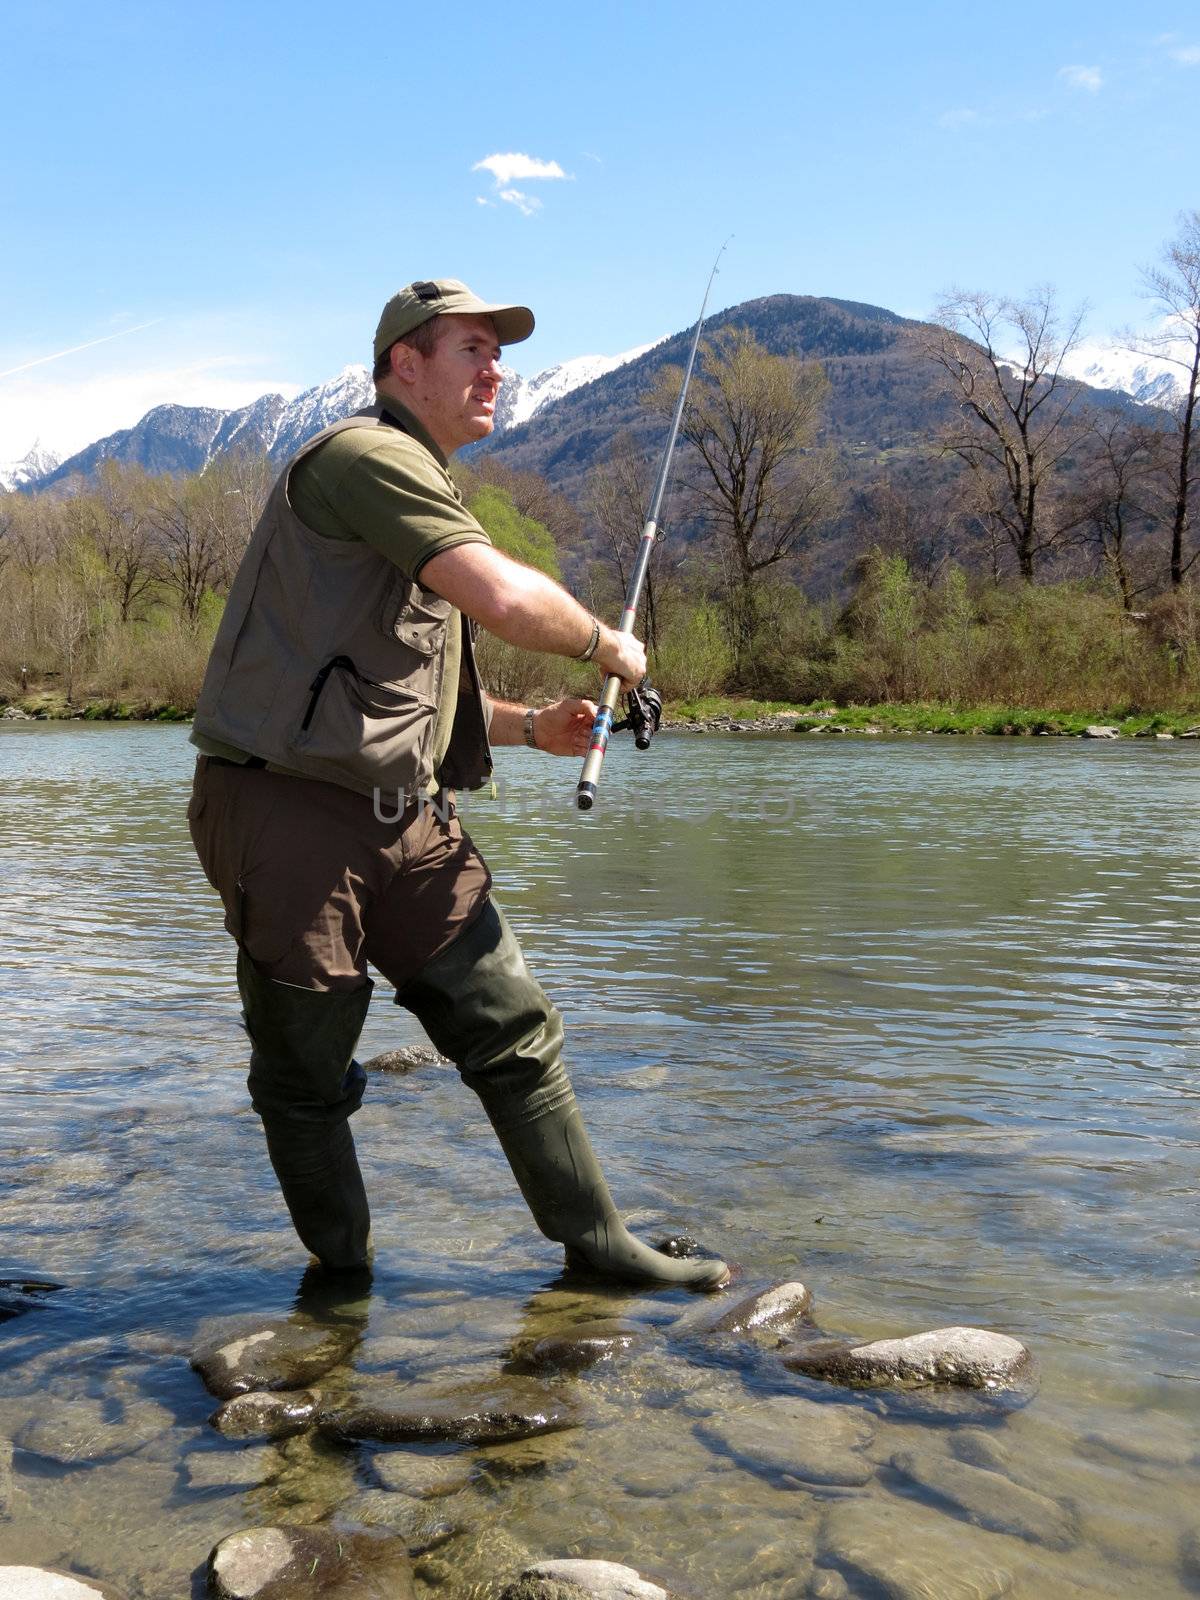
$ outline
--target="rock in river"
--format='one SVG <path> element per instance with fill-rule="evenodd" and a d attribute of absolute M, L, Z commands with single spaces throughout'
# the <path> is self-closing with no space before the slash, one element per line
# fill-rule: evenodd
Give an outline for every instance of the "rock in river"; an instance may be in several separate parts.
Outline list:
<path fill-rule="evenodd" d="M 976 1389 L 998 1390 L 1017 1387 L 1030 1379 L 1032 1363 L 1027 1347 L 1007 1335 L 975 1328 L 955 1326 L 898 1339 L 882 1340 L 860 1346 L 824 1341 L 785 1357 L 784 1365 L 808 1376 L 852 1386 L 941 1383 Z"/>
<path fill-rule="evenodd" d="M 1013 1583 L 1012 1571 L 998 1563 L 993 1552 L 1003 1548 L 1003 1541 L 910 1502 L 857 1498 L 832 1502 L 826 1510 L 816 1553 L 819 1566 L 836 1569 L 851 1579 L 852 1593 L 866 1592 L 897 1600 L 992 1600 L 1009 1593 Z"/>
<path fill-rule="evenodd" d="M 360 1400 L 321 1414 L 319 1426 L 323 1434 L 338 1441 L 376 1440 L 384 1442 L 446 1441 L 485 1444 L 522 1439 L 577 1426 L 583 1417 L 576 1404 L 549 1393 L 541 1384 L 526 1378 L 513 1377 L 494 1380 L 485 1387 L 464 1382 L 436 1389 L 414 1385 Z"/>
<path fill-rule="evenodd" d="M 696 1435 L 714 1452 L 732 1457 L 750 1469 L 791 1486 L 834 1485 L 851 1487 L 864 1485 L 873 1476 L 873 1465 L 860 1453 L 873 1437 L 873 1425 L 858 1411 L 846 1406 L 822 1404 L 794 1396 L 782 1396 L 751 1403 L 696 1424 Z"/>
<path fill-rule="evenodd" d="M 302 1389 L 346 1359 L 361 1335 L 354 1326 L 323 1326 L 283 1321 L 258 1326 L 241 1335 L 210 1342 L 192 1354 L 191 1363 L 211 1393 L 224 1401 L 249 1391 Z"/>
<path fill-rule="evenodd" d="M 337 1600 L 384 1594 L 391 1600 L 411 1600 L 415 1594 L 410 1563 L 403 1541 L 391 1536 L 343 1533 L 320 1527 L 267 1527 L 238 1532 L 220 1541 L 209 1557 L 209 1589 L 220 1600 Z"/>
<path fill-rule="evenodd" d="M 573 1559 L 561 1559 L 541 1562 L 526 1569 L 518 1581 L 503 1591 L 500 1600 L 578 1600 L 582 1596 L 592 1600 L 671 1600 L 668 1592 L 658 1585 L 643 1579 L 633 1568 L 608 1561 Z"/>
<path fill-rule="evenodd" d="M 0 1522 L 11 1516 L 11 1505 L 13 1489 L 13 1444 L 8 1440 L 0 1437 Z"/>
<path fill-rule="evenodd" d="M 209 1419 L 210 1424 L 226 1437 L 239 1440 L 258 1439 L 277 1440 L 300 1433 L 315 1422 L 319 1400 L 319 1393 L 313 1389 L 279 1393 L 258 1391 L 239 1394 L 224 1403 Z"/>
<path fill-rule="evenodd" d="M 18 1432 L 14 1441 L 17 1447 L 62 1465 L 84 1465 L 126 1456 L 166 1431 L 172 1424 L 172 1413 L 152 1400 L 106 1403 L 99 1400 L 80 1399 L 67 1401 L 49 1401 Z"/>
<path fill-rule="evenodd" d="M 1073 1542 L 1073 1519 L 1062 1506 L 1041 1493 L 1019 1485 L 1002 1472 L 973 1465 L 936 1450 L 902 1451 L 892 1457 L 891 1465 L 905 1480 L 961 1512 L 976 1525 L 1057 1549 L 1068 1549 Z"/>
<path fill-rule="evenodd" d="M 0 1595 L 5 1600 L 119 1600 L 115 1591 L 93 1579 L 66 1575 L 46 1569 L 26 1566 L 0 1566 Z"/>
<path fill-rule="evenodd" d="M 638 1339 L 637 1331 L 615 1320 L 601 1320 L 567 1327 L 561 1333 L 542 1337 L 518 1358 L 533 1368 L 566 1371 L 582 1371 L 628 1350 Z"/>
<path fill-rule="evenodd" d="M 721 1315 L 710 1327 L 713 1333 L 743 1334 L 759 1330 L 782 1330 L 793 1325 L 811 1309 L 813 1298 L 810 1290 L 801 1282 L 787 1282 L 774 1286 L 744 1299 Z"/>

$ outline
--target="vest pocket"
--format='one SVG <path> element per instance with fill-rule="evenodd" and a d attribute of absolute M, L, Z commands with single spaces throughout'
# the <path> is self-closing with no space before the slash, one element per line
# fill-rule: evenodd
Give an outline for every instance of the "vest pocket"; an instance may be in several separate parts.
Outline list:
<path fill-rule="evenodd" d="M 324 664 L 313 680 L 295 748 L 305 761 L 327 763 L 342 773 L 378 787 L 412 793 L 428 778 L 437 705 L 433 700 L 402 687 L 384 684 L 361 674 L 350 657 L 342 655 Z"/>

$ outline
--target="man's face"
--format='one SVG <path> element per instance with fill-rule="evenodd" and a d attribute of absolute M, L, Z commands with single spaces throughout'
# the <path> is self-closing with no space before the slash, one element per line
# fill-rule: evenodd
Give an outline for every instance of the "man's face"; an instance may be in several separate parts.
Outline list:
<path fill-rule="evenodd" d="M 493 429 L 495 404 L 503 377 L 498 363 L 501 351 L 490 316 L 447 315 L 440 326 L 438 342 L 431 357 L 414 354 L 409 404 L 447 456 L 466 443 L 486 437 Z"/>

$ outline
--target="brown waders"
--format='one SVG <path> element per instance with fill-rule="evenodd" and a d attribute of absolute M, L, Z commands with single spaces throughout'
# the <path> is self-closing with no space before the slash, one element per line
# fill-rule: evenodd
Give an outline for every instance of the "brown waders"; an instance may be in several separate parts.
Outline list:
<path fill-rule="evenodd" d="M 587 1136 L 561 1059 L 562 1019 L 527 969 L 518 942 L 489 896 L 491 876 L 455 817 L 415 806 L 398 821 L 379 822 L 369 799 L 336 785 L 200 758 L 189 820 L 200 861 L 225 904 L 227 928 L 239 942 L 238 978 L 252 1050 L 249 1086 L 286 1203 L 302 1243 L 327 1267 L 353 1270 L 369 1260 L 369 1212 L 347 1119 L 361 1104 L 366 1076 L 352 1057 L 371 1000 L 368 960 L 396 987 L 396 1002 L 411 1011 L 479 1097 L 541 1231 L 566 1247 L 568 1262 L 623 1281 L 716 1289 L 729 1275 L 721 1261 L 671 1259 L 636 1240 L 622 1224 Z"/>

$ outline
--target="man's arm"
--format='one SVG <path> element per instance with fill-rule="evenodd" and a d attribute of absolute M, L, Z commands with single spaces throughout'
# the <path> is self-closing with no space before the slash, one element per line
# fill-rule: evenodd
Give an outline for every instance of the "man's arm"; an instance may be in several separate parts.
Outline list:
<path fill-rule="evenodd" d="M 533 745 L 535 749 L 562 756 L 585 756 L 589 747 L 597 708 L 595 701 L 573 697 L 566 698 L 532 712 Z M 526 734 L 527 708 L 517 704 L 493 701 L 489 738 L 492 745 L 521 745 L 527 743 Z"/>
<path fill-rule="evenodd" d="M 592 615 L 561 586 L 542 573 L 512 559 L 490 545 L 470 542 L 432 556 L 420 568 L 419 581 L 496 636 L 520 649 L 577 658 L 589 647 L 595 624 Z M 600 638 L 592 659 L 602 672 L 617 674 L 627 686 L 639 684 L 646 671 L 645 648 L 639 640 L 600 623 Z"/>

